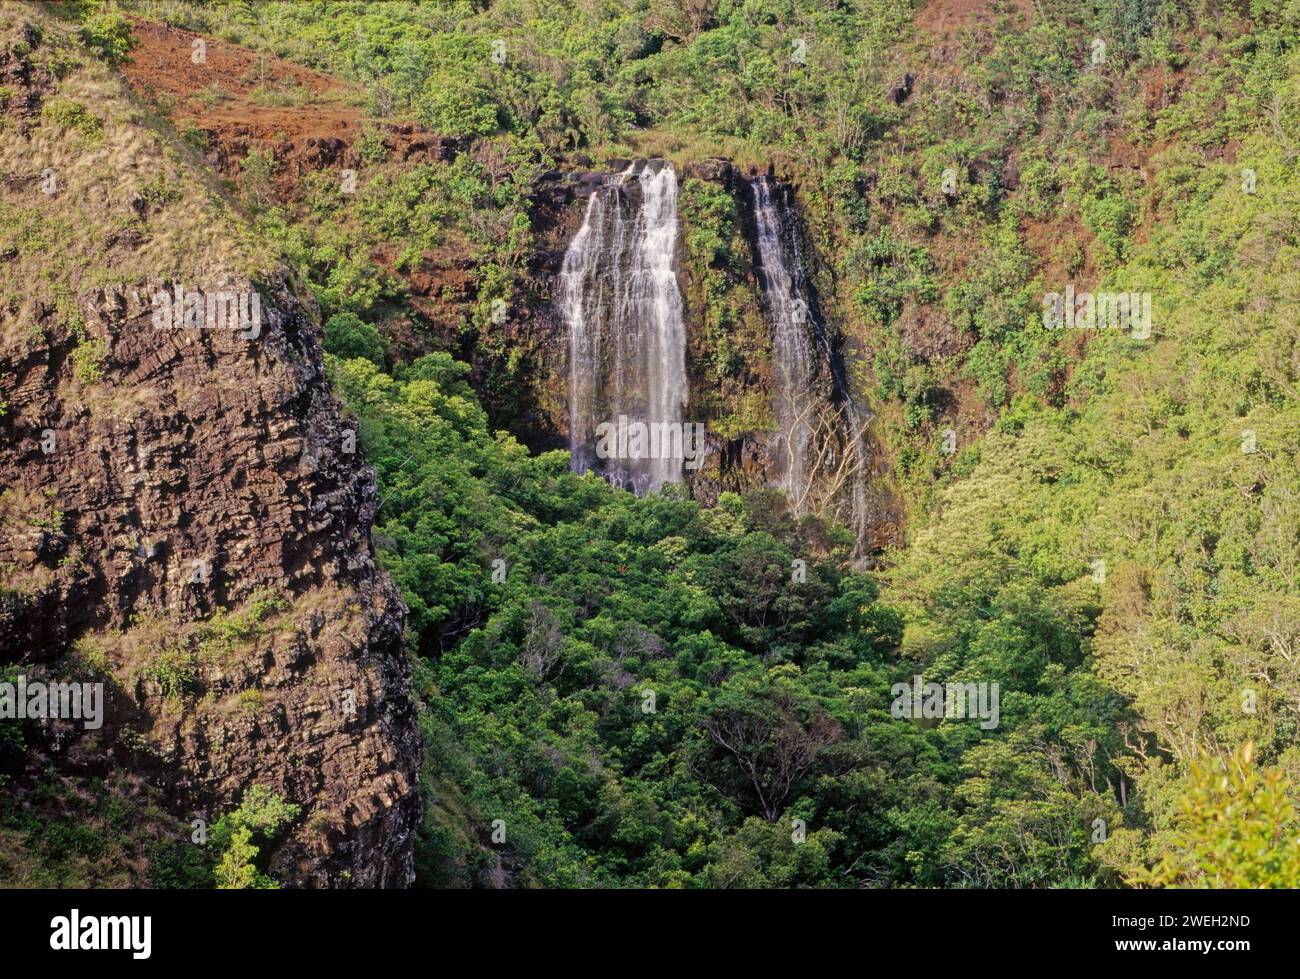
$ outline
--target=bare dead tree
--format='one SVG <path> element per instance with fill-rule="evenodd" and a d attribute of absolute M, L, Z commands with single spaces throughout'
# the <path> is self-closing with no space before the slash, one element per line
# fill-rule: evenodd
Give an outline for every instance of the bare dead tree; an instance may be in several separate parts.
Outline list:
<path fill-rule="evenodd" d="M 846 420 L 841 412 L 811 390 L 805 389 L 784 395 L 787 420 L 782 427 L 782 436 L 790 447 L 800 427 L 808 425 L 810 433 L 807 442 L 817 447 L 817 456 L 803 473 L 802 486 L 787 487 L 787 501 L 796 515 L 811 511 L 820 515 L 833 508 L 835 501 L 846 488 L 866 473 L 868 462 L 861 450 L 872 416 L 867 415 L 851 430 L 846 430 Z"/>
<path fill-rule="evenodd" d="M 762 816 L 770 823 L 779 819 L 794 785 L 811 767 L 823 748 L 839 740 L 842 732 L 839 724 L 818 708 L 806 724 L 800 721 L 788 703 L 778 702 L 770 705 L 771 710 L 761 710 L 751 704 L 729 707 L 715 713 L 704 722 L 704 728 L 712 741 L 731 756 L 752 787 Z"/>
<path fill-rule="evenodd" d="M 565 666 L 562 655 L 565 644 L 565 637 L 553 615 L 545 605 L 535 600 L 532 604 L 529 624 L 520 659 L 525 668 L 538 679 L 554 680 L 563 674 Z"/>

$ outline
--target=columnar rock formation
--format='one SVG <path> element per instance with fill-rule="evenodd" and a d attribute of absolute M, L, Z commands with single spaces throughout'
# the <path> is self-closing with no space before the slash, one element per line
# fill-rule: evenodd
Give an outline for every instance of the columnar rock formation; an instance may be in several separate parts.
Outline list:
<path fill-rule="evenodd" d="M 271 860 L 272 875 L 289 884 L 403 886 L 412 882 L 421 744 L 402 645 L 404 607 L 391 582 L 374 564 L 368 536 L 376 505 L 374 479 L 326 382 L 316 313 L 157 136 L 131 121 L 135 109 L 118 80 L 94 63 L 60 80 L 42 66 L 43 48 L 67 42 L 58 23 L 30 9 L 9 9 L 0 23 L 0 75 L 14 89 L 0 146 L 0 198 L 12 244 L 0 263 L 0 287 L 15 300 L 0 310 L 0 664 L 53 676 L 89 669 L 109 687 L 107 721 L 98 732 L 52 721 L 36 730 L 9 790 L 22 794 L 48 778 L 96 778 L 124 772 L 140 792 L 158 793 L 186 831 L 192 818 L 214 821 L 256 784 L 280 794 L 300 811 Z M 257 294 L 262 317 L 256 325 L 198 322 L 202 304 L 185 306 L 179 323 L 160 318 L 161 296 L 179 288 L 194 296 Z M 91 107 L 103 130 L 91 139 L 54 133 L 41 107 L 55 98 Z"/>

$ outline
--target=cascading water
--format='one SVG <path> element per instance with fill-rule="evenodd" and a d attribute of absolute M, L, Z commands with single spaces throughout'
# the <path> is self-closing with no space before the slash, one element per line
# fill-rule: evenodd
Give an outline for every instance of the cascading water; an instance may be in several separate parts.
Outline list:
<path fill-rule="evenodd" d="M 781 429 L 779 459 L 782 487 L 794 513 L 807 513 L 814 496 L 817 478 L 839 489 L 831 495 L 847 495 L 852 526 L 861 545 L 867 526 L 866 447 L 863 436 L 867 420 L 855 404 L 841 364 L 819 319 L 801 255 L 795 216 L 775 181 L 763 175 L 752 182 L 757 265 L 761 280 L 764 306 L 771 326 L 776 374 L 776 417 Z M 838 446 L 820 429 L 827 400 L 821 380 L 823 364 L 829 372 L 831 403 L 835 411 Z"/>
<path fill-rule="evenodd" d="M 791 268 L 799 275 L 802 265 L 796 260 L 787 264 L 784 222 L 775 202 L 767 178 L 759 178 L 754 183 L 756 237 L 764 300 L 773 334 L 773 355 L 776 377 L 776 414 L 781 433 L 780 458 L 781 486 L 796 512 L 804 512 L 807 492 L 807 457 L 812 437 L 812 419 L 808 416 L 816 409 L 818 401 L 814 387 L 817 361 L 810 347 L 808 326 L 809 308 L 804 287 L 791 276 Z"/>
<path fill-rule="evenodd" d="M 680 424 L 688 394 L 685 365 L 686 334 L 682 299 L 675 273 L 677 238 L 677 179 L 672 166 L 663 161 L 639 162 L 592 192 L 582 225 L 565 254 L 558 284 L 559 306 L 568 325 L 570 386 L 569 437 L 573 468 L 580 473 L 598 467 L 611 482 L 644 493 L 682 479 L 683 460 L 670 454 L 662 458 L 597 458 L 596 428 L 602 423 Z"/>

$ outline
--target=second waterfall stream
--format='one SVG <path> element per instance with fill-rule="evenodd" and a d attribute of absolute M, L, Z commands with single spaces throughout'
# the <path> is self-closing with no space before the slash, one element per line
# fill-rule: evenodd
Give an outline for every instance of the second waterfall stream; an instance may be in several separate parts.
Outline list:
<path fill-rule="evenodd" d="M 860 546 L 869 516 L 864 470 L 867 451 L 863 433 L 868 419 L 856 406 L 846 375 L 820 318 L 800 246 L 797 214 L 786 188 L 767 175 L 752 181 L 756 265 L 760 277 L 763 303 L 772 332 L 775 416 L 779 427 L 776 455 L 780 485 L 793 513 L 799 515 L 829 504 L 853 529 Z"/>

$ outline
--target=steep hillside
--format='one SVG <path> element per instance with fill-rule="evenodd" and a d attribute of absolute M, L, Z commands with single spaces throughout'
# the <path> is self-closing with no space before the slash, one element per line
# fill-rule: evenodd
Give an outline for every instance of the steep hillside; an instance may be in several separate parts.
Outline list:
<path fill-rule="evenodd" d="M 260 855 L 260 866 L 280 881 L 323 886 L 409 884 L 420 749 L 401 638 L 404 609 L 389 580 L 375 567 L 368 537 L 376 503 L 374 481 L 324 381 L 316 310 L 193 165 L 191 154 L 157 130 L 117 77 L 75 43 L 68 26 L 26 5 L 4 7 L 0 64 L 4 87 L 0 362 L 0 483 L 0 636 L 5 676 L 92 678 L 108 688 L 104 727 L 91 732 L 66 722 L 21 725 L 5 743 L 2 865 L 16 882 L 143 883 L 160 880 L 160 866 L 191 860 L 192 821 L 213 825 L 259 786 L 297 808 Z M 241 296 L 244 320 L 198 325 L 194 303 L 183 306 L 186 322 L 160 322 L 158 296 Z M 42 843 L 70 827 L 94 826 L 106 790 L 119 817 L 71 851 Z"/>
<path fill-rule="evenodd" d="M 13 13 L 4 68 L 6 355 L 15 367 L 0 383 L 7 432 L 3 630 L 15 667 L 108 672 L 121 710 L 105 735 L 0 727 L 17 800 L 0 823 L 12 873 L 68 879 L 157 855 L 168 883 L 212 880 L 160 844 L 199 808 L 216 818 L 220 880 L 493 887 L 1292 887 L 1300 885 L 1297 452 L 1300 14 L 1292 0 L 959 2 L 764 0 L 676 3 L 237 3 L 143 0 L 65 7 L 66 25 Z M 259 294 L 266 316 L 258 334 L 158 328 L 151 297 L 179 280 L 187 288 Z M 595 433 L 614 416 L 703 427 L 703 466 L 602 448 Z M 105 796 L 136 801 L 145 840 L 96 848 Z M 71 837 L 86 854 L 74 867 L 21 855 Z M 127 774 L 101 782 L 87 759 L 106 741 Z M 277 856 L 239 867 L 237 832 Z"/>

